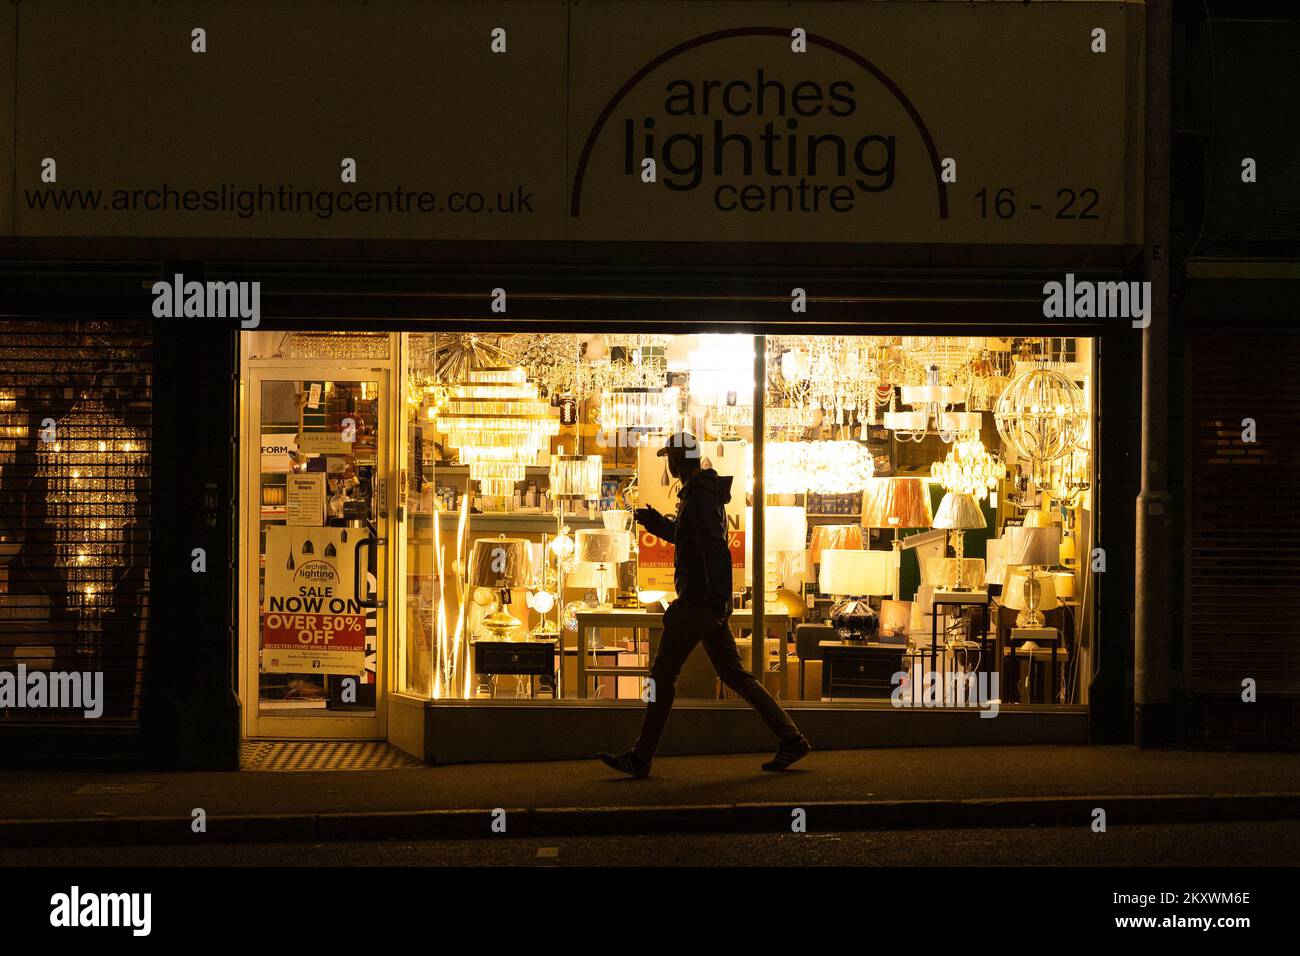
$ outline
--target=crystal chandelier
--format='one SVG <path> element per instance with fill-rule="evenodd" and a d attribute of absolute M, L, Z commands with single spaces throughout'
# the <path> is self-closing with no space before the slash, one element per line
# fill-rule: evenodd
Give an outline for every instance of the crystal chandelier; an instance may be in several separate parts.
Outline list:
<path fill-rule="evenodd" d="M 950 409 L 965 401 L 965 395 L 960 387 L 941 384 L 942 372 L 940 366 L 932 364 L 926 368 L 926 382 L 922 385 L 902 385 L 895 389 L 890 408 L 884 415 L 884 426 L 893 431 L 899 440 L 918 442 L 934 432 L 946 443 L 978 434 L 981 426 L 981 415 L 977 412 L 957 412 Z M 912 406 L 910 411 L 897 411 L 898 394 L 901 390 L 902 403 Z"/>
<path fill-rule="evenodd" d="M 678 388 L 638 387 L 613 387 L 602 392 L 599 410 L 599 423 L 603 432 L 616 435 L 631 434 L 666 433 L 675 431 L 677 427 L 678 411 Z"/>
<path fill-rule="evenodd" d="M 771 442 L 764 445 L 765 494 L 798 494 L 806 492 L 817 494 L 842 494 L 862 491 L 874 475 L 874 460 L 868 447 L 856 441 L 813 441 L 809 442 Z"/>
<path fill-rule="evenodd" d="M 806 410 L 810 419 L 813 412 L 820 410 L 836 422 L 856 412 L 863 423 L 874 421 L 877 390 L 880 383 L 880 347 L 877 338 L 864 336 L 829 336 L 812 338 L 774 337 L 769 378 L 773 384 L 771 391 L 789 408 Z"/>
<path fill-rule="evenodd" d="M 978 438 L 955 442 L 943 462 L 933 462 L 931 469 L 932 476 L 939 481 L 946 492 L 970 495 L 980 502 L 996 489 L 999 481 L 1006 477 L 1006 466 L 986 450 Z"/>
<path fill-rule="evenodd" d="M 961 387 L 967 385 L 970 375 L 970 365 L 985 344 L 984 339 L 979 337 L 941 336 L 903 336 L 901 345 L 905 361 L 913 370 L 912 375 L 921 377 L 928 383 L 928 369 L 938 367 L 940 379 L 943 383 Z"/>
<path fill-rule="evenodd" d="M 55 424 L 55 441 L 42 443 L 37 451 L 37 477 L 46 480 L 48 516 L 55 527 L 55 565 L 62 569 L 67 582 L 66 606 L 80 615 L 81 653 L 89 654 L 95 651 L 94 635 L 102 629 L 102 616 L 111 606 L 111 596 L 118 580 L 114 569 L 126 566 L 126 529 L 134 523 L 137 496 L 136 481 L 148 477 L 148 447 L 140 432 L 113 415 L 100 400 L 84 394 L 63 419 Z"/>
<path fill-rule="evenodd" d="M 525 370 L 520 366 L 470 369 L 466 380 L 453 386 L 437 418 L 439 429 L 446 433 L 450 444 L 459 450 L 459 461 L 470 466 L 470 478 L 479 482 L 482 495 L 509 497 L 513 493 L 514 485 L 525 478 L 527 465 L 535 462 L 539 452 L 549 447 L 549 438 L 559 433 L 559 422 L 546 402 L 539 398 L 536 385 L 527 382 Z"/>

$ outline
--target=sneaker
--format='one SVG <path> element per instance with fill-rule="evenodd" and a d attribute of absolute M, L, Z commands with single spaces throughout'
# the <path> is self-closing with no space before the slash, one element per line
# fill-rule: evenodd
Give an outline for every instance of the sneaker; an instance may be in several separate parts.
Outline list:
<path fill-rule="evenodd" d="M 811 743 L 802 734 L 794 739 L 781 743 L 774 758 L 762 764 L 761 769 L 765 771 L 781 771 L 785 770 L 812 751 Z"/>
<path fill-rule="evenodd" d="M 633 777 L 642 778 L 649 776 L 651 768 L 650 762 L 642 760 L 635 755 L 634 751 L 630 750 L 624 753 L 616 755 L 604 752 L 597 753 L 598 758 L 610 768 Z"/>

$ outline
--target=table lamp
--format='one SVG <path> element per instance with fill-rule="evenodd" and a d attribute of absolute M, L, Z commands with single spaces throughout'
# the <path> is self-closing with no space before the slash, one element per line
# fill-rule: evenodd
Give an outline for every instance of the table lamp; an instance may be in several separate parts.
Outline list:
<path fill-rule="evenodd" d="M 764 598 L 766 606 L 774 611 L 786 607 L 778 598 L 785 576 L 778 567 L 779 555 L 791 552 L 802 552 L 807 542 L 806 509 L 800 506 L 767 506 L 764 511 L 765 526 L 764 533 Z M 746 507 L 744 515 L 744 527 L 747 533 L 752 528 L 753 507 Z"/>
<path fill-rule="evenodd" d="M 987 523 L 982 510 L 973 495 L 953 492 L 948 492 L 941 501 L 934 518 L 933 527 L 952 531 L 954 551 L 957 561 L 957 578 L 953 591 L 968 591 L 972 589 L 965 583 L 964 566 L 964 530 L 985 528 Z"/>
<path fill-rule="evenodd" d="M 1003 605 L 1019 612 L 1016 621 L 1016 627 L 1043 627 L 1045 619 L 1042 611 L 1054 609 L 1058 604 L 1054 575 L 1034 575 L 1033 568 L 1009 568 L 1002 598 Z"/>
<path fill-rule="evenodd" d="M 827 550 L 822 553 L 819 581 L 820 591 L 841 599 L 831 608 L 831 622 L 838 638 L 843 641 L 869 641 L 877 635 L 879 630 L 879 618 L 866 599 L 865 595 L 883 595 L 891 593 L 893 587 L 892 574 L 892 556 L 891 552 L 856 550 Z"/>
<path fill-rule="evenodd" d="M 597 567 L 596 586 L 599 607 L 607 608 L 608 578 L 608 565 L 617 565 L 630 559 L 631 536 L 629 531 L 600 528 L 578 530 L 575 535 L 577 561 Z"/>
<path fill-rule="evenodd" d="M 1023 602 L 1022 612 L 1023 622 L 1017 620 L 1020 626 L 1041 627 L 1044 619 L 1039 608 L 1055 606 L 1055 588 L 1050 576 L 1038 576 L 1037 570 L 1055 565 L 1059 557 L 1061 530 L 1059 526 L 1010 527 L 1004 536 L 1004 559 L 1008 568 L 1023 567 L 1029 569 L 1022 588 L 1024 596 L 1015 596 L 1015 600 Z M 1037 596 L 1044 586 L 1051 587 L 1050 592 L 1044 592 L 1041 599 Z M 1009 595 L 1009 589 L 1004 589 L 1004 598 Z"/>
<path fill-rule="evenodd" d="M 503 535 L 493 539 L 477 539 L 471 551 L 469 581 L 472 586 L 493 589 L 498 605 L 497 610 L 485 618 L 482 622 L 496 640 L 510 640 L 509 635 L 523 623 L 508 612 L 511 588 L 528 586 L 532 579 L 532 563 L 528 540 L 520 538 L 507 538 Z"/>
<path fill-rule="evenodd" d="M 928 528 L 932 526 L 932 515 L 928 490 L 922 478 L 870 478 L 863 493 L 862 526 L 866 528 L 892 528 L 894 532 L 893 546 L 894 570 L 892 598 L 896 600 L 900 597 L 901 542 L 900 533 L 901 528 Z"/>

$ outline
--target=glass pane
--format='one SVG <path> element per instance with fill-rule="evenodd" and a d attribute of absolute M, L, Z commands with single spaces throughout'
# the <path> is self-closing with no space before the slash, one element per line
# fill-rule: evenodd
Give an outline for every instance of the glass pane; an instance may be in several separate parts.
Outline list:
<path fill-rule="evenodd" d="M 260 714 L 271 716 L 322 715 L 372 716 L 375 712 L 377 629 L 377 610 L 359 605 L 357 586 L 367 598 L 379 590 L 376 548 L 358 544 L 376 534 L 380 400 L 378 381 L 263 380 L 261 393 L 260 532 L 261 650 L 258 697 Z"/>

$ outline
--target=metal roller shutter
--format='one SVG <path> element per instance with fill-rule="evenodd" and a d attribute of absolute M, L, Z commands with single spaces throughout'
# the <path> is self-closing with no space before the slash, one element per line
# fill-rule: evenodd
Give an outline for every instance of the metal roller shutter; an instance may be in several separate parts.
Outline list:
<path fill-rule="evenodd" d="M 1300 367 L 1300 336 L 1253 331 L 1249 326 L 1222 322 L 1223 330 L 1193 329 L 1188 332 L 1188 372 L 1187 619 L 1190 692 L 1203 695 L 1240 694 L 1244 678 L 1254 678 L 1260 695 L 1300 696 L 1300 636 L 1294 620 L 1300 601 L 1300 392 L 1295 386 L 1296 369 Z M 1257 441 L 1243 441 L 1244 419 L 1254 419 Z"/>
<path fill-rule="evenodd" d="M 103 671 L 102 717 L 88 721 L 79 709 L 0 708 L 0 728 L 48 736 L 138 732 L 149 615 L 152 383 L 152 331 L 150 322 L 43 320 L 0 320 L 0 592 L 0 670 Z"/>

